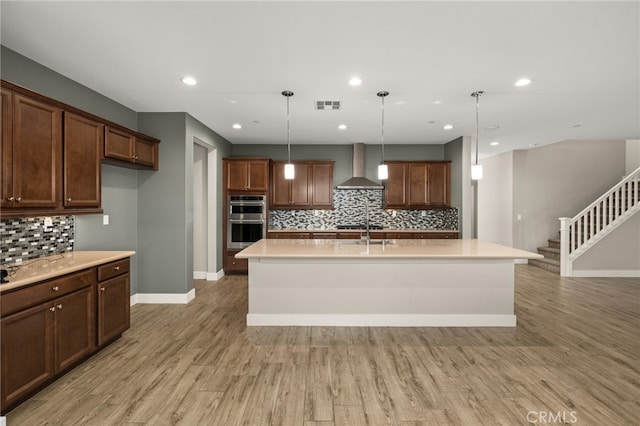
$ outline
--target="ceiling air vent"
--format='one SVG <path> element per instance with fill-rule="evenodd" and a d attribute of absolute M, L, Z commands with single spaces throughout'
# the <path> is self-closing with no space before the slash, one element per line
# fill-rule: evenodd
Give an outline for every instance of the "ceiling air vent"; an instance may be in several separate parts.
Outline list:
<path fill-rule="evenodd" d="M 341 105 L 341 101 L 315 101 L 315 109 L 318 110 L 339 110 Z"/>

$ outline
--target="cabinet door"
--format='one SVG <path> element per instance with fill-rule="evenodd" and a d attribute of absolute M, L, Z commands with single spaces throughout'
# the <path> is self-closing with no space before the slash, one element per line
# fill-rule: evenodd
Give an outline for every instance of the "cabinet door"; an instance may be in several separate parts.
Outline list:
<path fill-rule="evenodd" d="M 268 165 L 269 164 L 268 160 L 258 160 L 254 161 L 248 161 L 248 176 L 247 189 L 254 191 L 267 191 L 268 187 L 268 172 L 269 174 Z"/>
<path fill-rule="evenodd" d="M 64 185 L 63 203 L 65 207 L 99 207 L 101 200 L 101 162 L 104 133 L 104 126 L 97 122 L 65 111 L 63 170 Z"/>
<path fill-rule="evenodd" d="M 227 182 L 226 189 L 231 190 L 241 190 L 243 191 L 248 189 L 248 163 L 244 161 L 229 161 L 225 163 L 226 167 L 226 180 Z"/>
<path fill-rule="evenodd" d="M 272 166 L 272 176 L 271 189 L 270 206 L 273 208 L 290 208 L 289 204 L 291 199 L 290 190 L 291 192 L 291 181 L 284 178 L 284 163 L 274 162 Z"/>
<path fill-rule="evenodd" d="M 312 197 L 311 204 L 313 208 L 333 208 L 333 162 L 329 163 L 312 163 Z"/>
<path fill-rule="evenodd" d="M 145 140 L 144 139 L 136 138 L 135 141 L 135 155 L 134 153 L 135 162 L 138 164 L 150 167 L 157 170 L 158 166 L 157 161 L 157 156 L 158 144 L 154 142 Z"/>
<path fill-rule="evenodd" d="M 386 207 L 397 207 L 401 208 L 407 206 L 406 191 L 406 179 L 407 167 L 405 163 L 396 164 L 388 163 L 388 171 L 389 173 L 388 178 L 385 184 L 385 203 Z"/>
<path fill-rule="evenodd" d="M 408 205 L 415 207 L 422 207 L 428 205 L 427 187 L 428 183 L 427 179 L 428 175 L 428 164 L 414 164 L 408 163 Z"/>
<path fill-rule="evenodd" d="M 290 203 L 291 207 L 298 208 L 307 208 L 311 206 L 311 195 L 310 191 L 311 183 L 311 168 L 309 164 L 305 163 L 295 163 L 295 178 L 291 180 Z"/>
<path fill-rule="evenodd" d="M 54 308 L 51 303 L 45 303 L 0 319 L 1 347 L 1 393 L 0 404 L 4 408 L 28 393 L 34 388 L 49 380 L 54 373 L 53 338 Z"/>
<path fill-rule="evenodd" d="M 135 137 L 128 133 L 114 128 L 106 127 L 105 131 L 104 148 L 104 153 L 105 157 L 131 162 L 134 160 L 134 156 Z"/>
<path fill-rule="evenodd" d="M 2 167 L 1 175 L 2 183 L 0 189 L 0 207 L 10 207 L 13 203 L 8 199 L 12 196 L 13 190 L 13 138 L 12 134 L 13 114 L 13 93 L 5 89 L 0 89 L 1 108 L 0 151 L 0 167 Z"/>
<path fill-rule="evenodd" d="M 56 352 L 55 359 L 56 371 L 61 371 L 67 368 L 85 356 L 91 353 L 95 346 L 94 327 L 95 322 L 94 299 L 94 287 L 90 286 L 55 300 L 53 305 L 56 309 L 54 335 Z"/>
<path fill-rule="evenodd" d="M 58 203 L 61 183 L 62 127 L 62 116 L 61 109 L 15 94 L 14 98 L 13 157 L 13 196 L 15 200 L 14 207 L 55 207 Z"/>
<path fill-rule="evenodd" d="M 429 206 L 438 207 L 450 207 L 450 163 L 430 163 L 428 166 L 428 176 L 427 180 L 428 196 L 428 202 Z"/>
<path fill-rule="evenodd" d="M 120 334 L 129 328 L 130 324 L 130 293 L 129 274 L 125 274 L 106 281 L 98 283 L 98 327 L 97 336 L 98 346 L 102 345 Z"/>

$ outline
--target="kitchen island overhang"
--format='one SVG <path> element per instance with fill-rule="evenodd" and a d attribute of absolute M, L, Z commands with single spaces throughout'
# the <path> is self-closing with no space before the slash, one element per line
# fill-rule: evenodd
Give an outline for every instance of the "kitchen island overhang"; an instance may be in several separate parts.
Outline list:
<path fill-rule="evenodd" d="M 352 240 L 276 240 L 264 239 L 238 253 L 237 258 L 247 258 L 249 263 L 247 326 L 390 326 L 485 327 L 492 326 L 513 327 L 517 324 L 514 312 L 514 259 L 541 258 L 538 254 L 478 240 L 395 240 L 384 242 L 360 242 Z"/>

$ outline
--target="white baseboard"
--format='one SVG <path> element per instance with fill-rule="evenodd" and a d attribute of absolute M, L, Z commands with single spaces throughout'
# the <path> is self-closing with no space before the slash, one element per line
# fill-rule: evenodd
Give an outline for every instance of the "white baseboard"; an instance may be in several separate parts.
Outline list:
<path fill-rule="evenodd" d="M 572 274 L 573 277 L 601 277 L 624 278 L 640 278 L 640 270 L 579 270 L 573 269 Z"/>
<path fill-rule="evenodd" d="M 526 259 L 515 259 L 514 263 L 517 264 L 528 264 L 528 260 Z"/>
<path fill-rule="evenodd" d="M 247 326 L 332 326 L 393 327 L 516 327 L 516 315 L 456 315 L 406 314 L 366 315 L 358 314 L 354 315 L 346 314 L 342 315 L 337 314 L 247 314 Z"/>
<path fill-rule="evenodd" d="M 139 293 L 132 295 L 130 300 L 131 306 L 139 303 L 142 304 L 186 304 L 195 298 L 195 288 L 184 294 L 159 294 Z"/>
<path fill-rule="evenodd" d="M 194 271 L 193 279 L 204 279 L 208 281 L 217 281 L 221 279 L 224 275 L 224 272 L 225 271 L 221 270 L 217 272 L 198 271 Z"/>

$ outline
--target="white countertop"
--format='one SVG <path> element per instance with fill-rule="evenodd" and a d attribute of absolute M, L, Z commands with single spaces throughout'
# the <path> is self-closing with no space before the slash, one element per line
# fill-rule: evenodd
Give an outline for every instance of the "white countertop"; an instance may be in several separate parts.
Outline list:
<path fill-rule="evenodd" d="M 349 233 L 366 232 L 366 228 L 354 229 L 341 229 L 333 228 L 329 229 L 315 228 L 271 228 L 266 232 L 307 232 L 320 233 L 327 232 Z M 427 233 L 457 233 L 460 231 L 453 229 L 439 229 L 417 228 L 385 228 L 381 229 L 370 229 L 370 232 L 377 233 L 375 232 L 410 233 L 418 233 L 422 232 Z"/>
<path fill-rule="evenodd" d="M 135 255 L 135 251 L 74 251 L 65 253 L 27 260 L 21 263 L 13 264 L 13 267 L 17 268 L 16 272 L 8 277 L 9 283 L 0 284 L 0 292 L 2 292 L 36 282 L 41 281 L 81 270 L 113 261 L 123 259 Z M 2 268 L 8 268 L 4 264 Z"/>
<path fill-rule="evenodd" d="M 353 244 L 357 240 L 307 239 L 263 239 L 236 254 L 236 258 L 357 258 L 361 259 L 372 258 L 440 259 L 533 259 L 542 258 L 542 255 L 480 240 L 462 239 L 449 240 L 445 239 L 431 239 L 419 240 L 407 239 L 387 240 L 391 243 L 381 244 Z"/>

